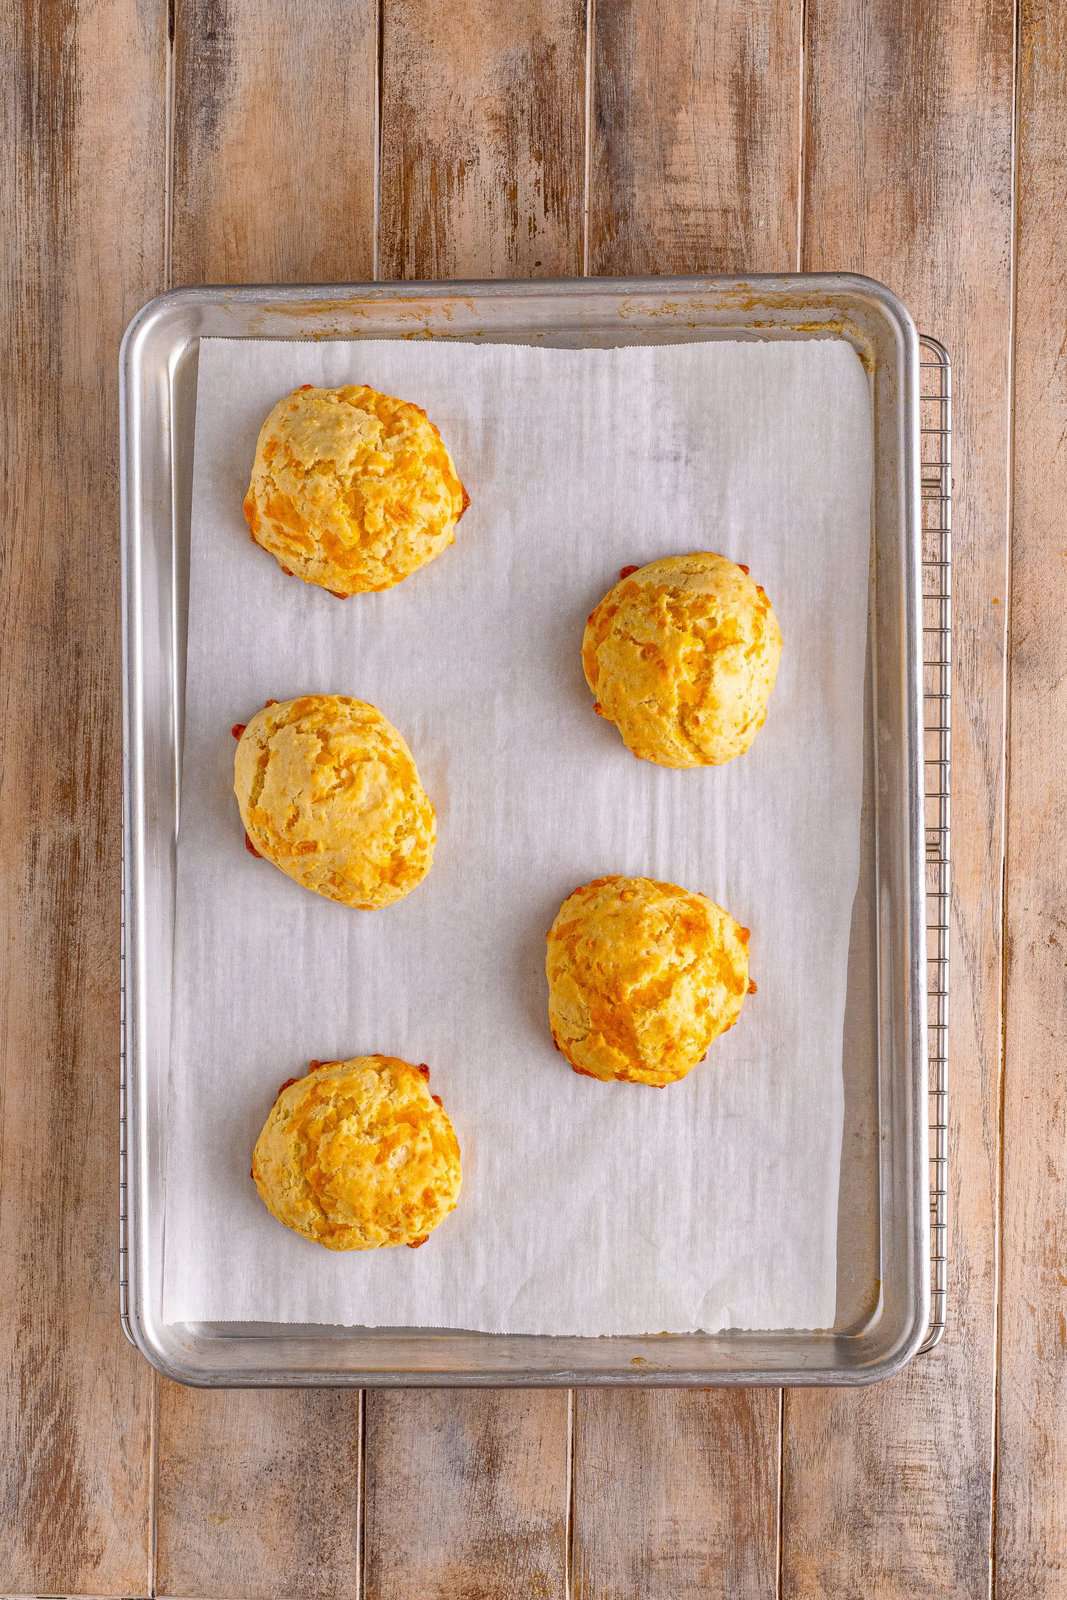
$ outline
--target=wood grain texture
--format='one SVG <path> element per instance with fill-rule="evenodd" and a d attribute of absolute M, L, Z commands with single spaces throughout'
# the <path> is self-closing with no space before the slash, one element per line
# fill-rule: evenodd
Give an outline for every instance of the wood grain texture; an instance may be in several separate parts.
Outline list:
<path fill-rule="evenodd" d="M 184 1390 L 162 1381 L 160 1414 L 161 1450 L 159 1463 L 157 1581 L 159 1594 L 246 1600 L 332 1600 L 357 1594 L 359 1563 L 359 1394 L 347 1391 L 324 1391 L 309 1397 L 297 1391 L 223 1392 L 202 1396 L 203 1405 L 186 1405 Z"/>
<path fill-rule="evenodd" d="M 597 6 L 593 53 L 588 271 L 614 275 L 793 270 L 797 264 L 802 0 L 614 0 Z"/>
<path fill-rule="evenodd" d="M 377 24 L 376 0 L 175 0 L 174 95 L 173 275 L 175 283 L 234 282 L 354 281 L 373 276 L 375 215 Z"/>
<path fill-rule="evenodd" d="M 580 274 L 584 156 L 584 5 L 581 0 L 458 0 L 444 7 L 436 0 L 383 0 L 380 277 L 527 277 Z"/>
<path fill-rule="evenodd" d="M 178 0 L 175 18 L 175 112 L 172 259 L 175 281 L 337 280 L 371 276 L 373 266 L 376 72 L 377 68 L 375 0 L 318 0 L 307 6 L 263 0 L 232 6 L 224 0 Z M 357 1545 L 360 1516 L 357 1398 L 321 1390 L 271 1394 L 205 1392 L 161 1384 L 159 1423 L 158 1574 L 160 1592 L 234 1600 L 354 1594 L 358 1581 Z"/>
<path fill-rule="evenodd" d="M 1067 320 L 1067 235 L 1064 228 L 1064 195 L 1067 190 L 1067 9 L 1053 0 L 1026 0 L 1022 7 L 1019 76 L 1014 482 L 1010 647 L 1010 708 L 1006 936 L 1003 1254 L 995 1570 L 998 1600 L 1049 1600 L 1067 1595 L 1067 771 L 1062 735 L 1067 726 L 1067 448 L 1067 379 L 1063 335 Z"/>
<path fill-rule="evenodd" d="M 423 1391 L 367 1392 L 364 1600 L 561 1600 L 566 1592 L 568 1492 L 567 1454 L 568 1396 L 566 1392 Z"/>
<path fill-rule="evenodd" d="M 590 271 L 615 274 L 793 270 L 797 258 L 801 10 L 794 0 L 623 0 L 597 6 L 593 45 L 589 252 Z M 575 1406 L 573 1572 L 575 1600 L 705 1600 L 709 1596 L 761 1600 L 776 1593 L 780 1396 L 775 1390 L 580 1392 Z"/>
<path fill-rule="evenodd" d="M 4 640 L 0 690 L 4 731 L 0 759 L 0 1520 L 0 1591 L 146 1593 L 150 1583 L 151 1371 L 123 1340 L 118 1321 L 117 1257 L 120 670 L 117 468 L 117 348 L 124 323 L 162 280 L 166 7 L 151 0 L 27 5 L 11 0 L 2 7 L 4 51 L 0 212 L 4 219 L 0 359 L 5 416 L 0 443 L 0 623 Z"/>
<path fill-rule="evenodd" d="M 574 1460 L 575 1479 L 572 1594 L 576 1600 L 706 1600 L 772 1600 L 777 1591 L 777 1471 L 779 1440 L 779 1391 L 633 1390 L 576 1393 Z"/>
<path fill-rule="evenodd" d="M 11 65 L 0 93 L 9 158 L 0 176 L 5 235 L 0 581 L 4 734 L 0 778 L 0 1593 L 149 1594 L 152 1374 L 117 1331 L 115 1269 L 118 658 L 115 349 L 125 318 L 163 283 L 165 0 L 0 0 Z M 886 1387 L 860 1395 L 786 1395 L 781 1594 L 791 1600 L 988 1594 L 996 1184 L 1001 764 L 1009 310 L 1012 17 L 1009 0 L 917 7 L 904 0 L 809 0 L 804 267 L 853 267 L 886 279 L 954 354 L 957 389 L 957 493 L 952 1306 L 944 1346 Z M 1055 729 L 1064 725 L 1064 374 L 1067 19 L 1053 0 L 1021 0 L 1017 429 L 1007 921 L 1003 1291 L 995 1586 L 1005 1600 L 1065 1597 L 1065 1017 L 1064 787 Z M 175 0 L 174 280 L 338 279 L 370 276 L 374 262 L 376 0 Z M 588 265 L 602 272 L 788 269 L 796 259 L 800 0 L 597 0 L 593 64 Z M 583 262 L 584 5 L 578 0 L 464 0 L 450 11 L 423 0 L 383 0 L 381 275 L 572 274 Z M 585 1600 L 741 1600 L 774 1592 L 777 1396 L 586 1392 L 574 1396 L 573 1593 Z M 566 1395 L 439 1391 L 370 1395 L 367 1404 L 365 1595 L 381 1600 L 562 1595 L 566 1585 L 568 1432 Z M 359 1593 L 360 1463 L 356 1397 L 332 1393 L 209 1394 L 161 1386 L 158 1592 L 232 1600 Z"/>
<path fill-rule="evenodd" d="M 953 782 L 951 1222 L 950 1323 L 942 1345 L 889 1382 L 862 1393 L 792 1391 L 785 1398 L 783 1596 L 986 1597 L 989 1590 L 998 1109 L 1003 682 L 1011 230 L 1012 226 L 1013 16 L 1009 0 L 973 0 L 959 6 L 915 7 L 906 0 L 809 0 L 804 267 L 855 269 L 881 279 L 900 293 L 922 327 L 944 339 L 954 360 L 956 485 Z"/>

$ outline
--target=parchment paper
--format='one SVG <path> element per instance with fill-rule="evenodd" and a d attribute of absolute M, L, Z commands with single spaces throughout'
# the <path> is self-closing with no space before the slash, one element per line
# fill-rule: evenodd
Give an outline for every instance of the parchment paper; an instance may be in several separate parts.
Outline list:
<path fill-rule="evenodd" d="M 726 343 L 578 351 L 423 342 L 297 343 L 206 341 L 199 358 L 165 1241 L 165 1319 L 300 1321 L 574 1334 L 830 1326 L 834 1316 L 846 957 L 858 866 L 872 425 L 867 377 L 846 342 Z M 343 601 L 287 577 L 248 537 L 240 510 L 259 426 L 271 403 L 296 384 L 362 382 L 417 400 L 439 424 L 473 500 L 451 551 L 391 592 Z M 707 892 L 752 929 L 752 972 L 759 986 L 735 1028 L 685 1081 L 661 1091 L 578 1078 L 552 1049 L 545 1019 L 544 935 L 562 899 L 581 881 L 612 872 L 654 875 Z M 777 607 L 786 647 L 766 726 L 749 754 L 722 769 L 672 772 L 635 760 L 593 710 L 578 658 L 585 616 L 626 565 L 706 547 L 748 564 Z M 248 720 L 265 698 L 342 691 L 376 703 L 407 737 L 440 817 L 437 861 L 427 880 L 399 906 L 368 915 L 314 897 L 245 852 L 232 786 L 232 722 Z M 279 1083 L 318 1059 L 375 1051 L 427 1062 L 462 1141 L 465 1181 L 459 1208 L 421 1249 L 334 1255 L 287 1232 L 266 1213 L 249 1178 L 250 1150 Z"/>

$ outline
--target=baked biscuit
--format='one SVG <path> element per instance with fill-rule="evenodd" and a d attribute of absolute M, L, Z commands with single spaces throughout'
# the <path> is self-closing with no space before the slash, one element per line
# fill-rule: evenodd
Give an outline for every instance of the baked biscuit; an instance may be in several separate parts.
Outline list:
<path fill-rule="evenodd" d="M 455 526 L 470 501 L 436 427 L 420 407 L 358 384 L 329 390 L 305 385 L 278 401 L 262 425 L 243 510 L 254 540 L 273 555 L 285 571 L 342 596 L 390 588 L 439 555 L 454 539 Z"/>
<path fill-rule="evenodd" d="M 235 792 L 250 848 L 306 889 L 360 910 L 378 909 L 399 900 L 418 885 L 432 865 L 436 833 L 435 811 L 423 788 L 410 750 L 397 730 L 375 707 L 353 698 L 331 695 L 310 695 L 283 702 L 269 702 L 246 726 L 236 725 Z"/>
<path fill-rule="evenodd" d="M 748 576 L 748 569 L 710 551 L 661 559 L 640 568 L 628 569 L 589 616 L 583 638 L 583 668 L 599 714 L 616 725 L 626 745 L 636 756 L 667 767 L 681 768 L 723 764 L 748 750 L 763 723 L 778 669 L 782 640 L 776 616 L 763 589 Z"/>
<path fill-rule="evenodd" d="M 575 890 L 564 902 L 548 934 L 546 967 L 549 989 L 549 1020 L 554 1042 L 576 1072 L 604 1080 L 622 1080 L 660 1086 L 682 1079 L 703 1057 L 714 1039 L 736 1022 L 748 991 L 748 931 L 709 898 L 678 886 L 641 877 L 598 878 Z"/>
<path fill-rule="evenodd" d="M 308 1075 L 283 1085 L 255 1145 L 251 1173 L 263 1202 L 275 1218 L 304 1237 L 333 1250 L 365 1250 L 398 1245 L 418 1246 L 456 1206 L 461 1185 L 461 1152 L 451 1121 L 428 1086 L 429 1069 L 386 1056 L 377 1055 L 313 1064 Z"/>

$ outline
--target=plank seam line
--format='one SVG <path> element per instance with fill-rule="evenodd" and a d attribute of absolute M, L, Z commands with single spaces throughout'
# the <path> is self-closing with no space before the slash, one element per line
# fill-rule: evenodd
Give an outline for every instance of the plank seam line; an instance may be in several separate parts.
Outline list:
<path fill-rule="evenodd" d="M 784 1546 L 784 1445 L 785 1423 L 785 1390 L 782 1386 L 778 1391 L 779 1408 L 778 1419 L 778 1460 L 776 1538 L 776 1558 L 775 1562 L 776 1576 L 776 1600 L 781 1600 L 783 1588 Z"/>
<path fill-rule="evenodd" d="M 585 58 L 583 184 L 581 266 L 582 276 L 590 276 L 590 219 L 592 172 L 593 107 L 595 62 L 594 43 L 596 20 L 596 0 L 585 0 Z"/>
<path fill-rule="evenodd" d="M 807 54 L 808 0 L 801 0 L 800 29 L 799 71 L 797 205 L 796 266 L 798 272 L 803 271 L 803 259 L 805 216 L 805 197 L 807 154 Z"/>
<path fill-rule="evenodd" d="M 565 1557 L 565 1600 L 574 1600 L 573 1573 L 575 1487 L 575 1450 L 577 1393 L 573 1387 L 568 1389 L 567 1420 L 567 1440 L 565 1474 L 566 1480 Z"/>
<path fill-rule="evenodd" d="M 997 1562 L 1000 1414 L 1002 1366 L 1002 1299 L 1004 1272 L 1005 1136 L 1007 1044 L 1007 987 L 1009 940 L 1007 870 L 1011 820 L 1008 805 L 1011 741 L 1012 618 L 1015 491 L 1015 382 L 1018 284 L 1020 131 L 1021 115 L 1022 2 L 1014 0 L 1013 19 L 1011 193 L 1011 227 L 1009 315 L 1007 360 L 1006 525 L 1004 619 L 1004 677 L 1002 698 L 1001 893 L 1000 920 L 1000 1030 L 997 1084 L 997 1140 L 994 1273 L 993 1379 L 990 1478 L 990 1529 L 988 1575 L 988 1600 L 995 1600 L 997 1589 Z"/>
<path fill-rule="evenodd" d="M 383 143 L 383 106 L 384 0 L 377 0 L 375 11 L 376 46 L 375 53 L 374 138 L 373 191 L 372 200 L 372 279 L 378 281 L 380 277 L 381 209 Z"/>
<path fill-rule="evenodd" d="M 366 1592 L 366 1428 L 367 1394 L 365 1388 L 358 1391 L 357 1422 L 357 1544 L 355 1600 L 362 1600 Z"/>
<path fill-rule="evenodd" d="M 173 230 L 176 92 L 175 79 L 175 42 L 177 27 L 177 0 L 167 0 L 167 28 L 164 46 L 164 151 L 163 174 L 163 289 L 170 290 L 173 285 Z"/>
<path fill-rule="evenodd" d="M 153 1372 L 149 1408 L 149 1478 L 148 1493 L 149 1515 L 148 1570 L 149 1591 L 151 1596 L 156 1596 L 158 1591 L 158 1550 L 160 1454 L 160 1393 L 161 1379 L 158 1373 Z"/>

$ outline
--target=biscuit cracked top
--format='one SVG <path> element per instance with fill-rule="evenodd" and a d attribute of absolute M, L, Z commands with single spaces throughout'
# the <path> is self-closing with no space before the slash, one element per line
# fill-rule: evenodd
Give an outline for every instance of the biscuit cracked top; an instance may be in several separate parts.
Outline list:
<path fill-rule="evenodd" d="M 334 1250 L 360 1250 L 419 1243 L 455 1208 L 461 1185 L 461 1153 L 452 1123 L 427 1084 L 428 1070 L 393 1057 L 374 1055 L 312 1065 L 312 1072 L 283 1086 L 256 1142 L 251 1173 L 264 1204 L 279 1221 L 308 1239 Z"/>
<path fill-rule="evenodd" d="M 638 757 L 668 767 L 681 768 L 723 764 L 748 750 L 763 724 L 782 649 L 782 635 L 768 596 L 742 566 L 709 551 L 669 557 L 630 571 L 606 594 L 588 618 L 583 641 L 583 667 L 599 713 L 617 726 L 626 745 Z"/>
<path fill-rule="evenodd" d="M 435 811 L 423 788 L 411 752 L 396 728 L 373 705 L 345 696 L 311 695 L 266 705 L 241 731 L 235 756 L 234 788 L 248 840 L 255 851 L 308 890 L 361 910 L 385 907 L 411 892 L 431 868 L 436 835 Z"/>
<path fill-rule="evenodd" d="M 661 1086 L 681 1079 L 701 1060 L 713 1040 L 736 1023 L 749 990 L 748 930 L 708 897 L 673 884 L 641 877 L 610 876 L 592 881 L 575 890 L 563 903 L 547 936 L 546 972 L 549 989 L 549 1020 L 554 1043 L 578 1073 L 604 1080 L 621 1080 Z"/>
<path fill-rule="evenodd" d="M 391 588 L 437 556 L 454 541 L 454 529 L 469 501 L 439 432 L 420 407 L 359 384 L 327 389 L 304 385 L 278 401 L 262 425 L 243 510 L 254 540 L 274 556 L 285 571 L 342 596 Z"/>

